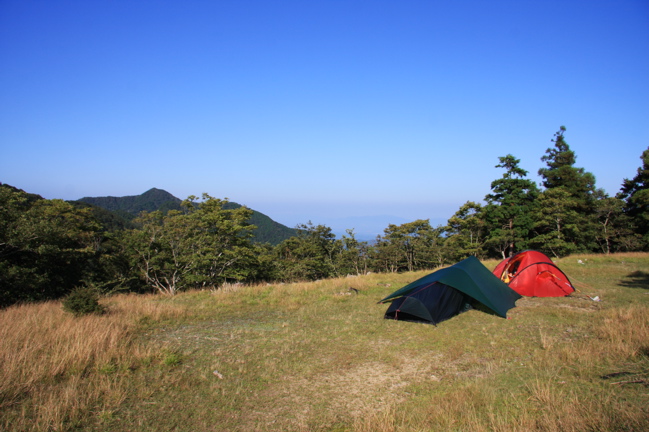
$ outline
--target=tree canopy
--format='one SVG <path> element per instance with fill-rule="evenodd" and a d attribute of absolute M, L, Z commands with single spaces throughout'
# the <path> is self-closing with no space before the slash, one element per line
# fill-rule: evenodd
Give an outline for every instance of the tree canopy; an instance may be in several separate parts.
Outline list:
<path fill-rule="evenodd" d="M 491 191 L 484 198 L 484 202 L 466 201 L 443 225 L 432 227 L 428 218 L 389 226 L 373 241 L 359 241 L 351 229 L 339 240 L 329 227 L 308 222 L 283 233 L 284 239 L 275 243 L 255 241 L 256 221 L 272 227 L 265 218 L 254 218 L 254 212 L 246 207 L 204 194 L 200 197 L 190 196 L 183 201 L 172 199 L 163 191 L 151 189 L 147 207 L 128 221 L 120 220 L 119 212 L 132 211 L 135 199 L 127 206 L 117 198 L 115 211 L 100 209 L 91 203 L 46 199 L 0 183 L 0 307 L 20 302 L 60 298 L 81 287 L 108 293 L 119 290 L 140 292 L 153 291 L 171 295 L 186 289 L 217 289 L 227 283 L 282 282 L 319 279 L 376 272 L 414 271 L 455 263 L 471 255 L 481 258 L 504 258 L 529 247 L 559 257 L 578 252 L 612 252 L 649 249 L 649 148 L 642 152 L 641 165 L 633 177 L 623 180 L 621 190 L 613 197 L 595 187 L 595 177 L 583 168 L 575 167 L 576 156 L 565 140 L 566 128 L 562 126 L 554 135 L 551 146 L 540 159 L 546 165 L 538 171 L 543 184 L 537 185 L 520 166 L 520 160 L 511 154 L 499 157 L 495 168 L 502 170 L 502 175 L 491 182 Z"/>
<path fill-rule="evenodd" d="M 495 168 L 504 168 L 505 172 L 501 178 L 493 181 L 491 185 L 492 193 L 486 196 L 485 218 L 489 234 L 485 244 L 504 258 L 511 255 L 518 250 L 527 249 L 529 236 L 534 226 L 534 221 L 532 217 L 538 206 L 537 199 L 539 195 L 539 190 L 536 183 L 526 178 L 528 172 L 519 167 L 520 160 L 510 154 L 499 158 L 500 162 Z"/>

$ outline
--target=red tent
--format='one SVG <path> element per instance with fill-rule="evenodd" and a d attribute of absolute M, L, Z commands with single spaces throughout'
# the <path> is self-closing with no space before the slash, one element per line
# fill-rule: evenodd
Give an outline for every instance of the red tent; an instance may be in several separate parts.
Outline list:
<path fill-rule="evenodd" d="M 533 297 L 558 297 L 570 295 L 575 290 L 567 276 L 545 255 L 537 251 L 528 250 L 520 252 L 504 260 L 496 266 L 493 273 L 510 287 L 521 295 Z"/>

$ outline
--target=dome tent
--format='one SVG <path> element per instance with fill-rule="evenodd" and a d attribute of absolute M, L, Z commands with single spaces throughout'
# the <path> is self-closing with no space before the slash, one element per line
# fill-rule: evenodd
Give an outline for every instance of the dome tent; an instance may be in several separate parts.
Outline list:
<path fill-rule="evenodd" d="M 540 252 L 532 250 L 526 250 L 518 253 L 504 260 L 495 267 L 493 274 L 521 295 L 533 297 L 560 297 L 570 295 L 575 289 L 566 275 L 554 264 L 550 258 Z"/>
<path fill-rule="evenodd" d="M 383 299 L 379 303 L 392 302 L 385 314 L 385 319 L 391 319 L 411 321 L 420 321 L 435 324 L 452 317 L 467 309 L 467 304 L 479 303 L 505 319 L 508 310 L 515 307 L 515 303 L 521 296 L 496 277 L 474 256 L 470 257 L 451 266 L 434 272 L 415 281 L 396 291 Z"/>

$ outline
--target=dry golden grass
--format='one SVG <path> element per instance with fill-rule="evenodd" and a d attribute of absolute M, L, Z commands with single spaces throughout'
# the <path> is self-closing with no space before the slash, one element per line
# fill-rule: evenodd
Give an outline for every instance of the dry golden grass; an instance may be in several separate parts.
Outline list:
<path fill-rule="evenodd" d="M 155 320 L 183 316 L 185 309 L 172 304 L 165 305 L 155 301 L 155 297 L 128 295 L 112 303 L 108 313 L 102 316 L 94 315 L 76 317 L 63 311 L 60 302 L 48 302 L 36 304 L 14 306 L 0 311 L 0 371 L 3 378 L 0 382 L 0 409 L 3 414 L 0 426 L 6 430 L 63 430 L 83 412 L 96 405 L 101 399 L 106 406 L 118 406 L 125 398 L 125 376 L 115 373 L 117 368 L 135 368 L 139 363 L 153 355 L 152 348 L 136 341 L 138 321 L 148 318 Z"/>

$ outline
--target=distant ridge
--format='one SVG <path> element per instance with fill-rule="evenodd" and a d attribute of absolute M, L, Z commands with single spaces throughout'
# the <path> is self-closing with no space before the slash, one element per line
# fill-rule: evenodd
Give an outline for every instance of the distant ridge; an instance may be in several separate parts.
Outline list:
<path fill-rule="evenodd" d="M 115 197 L 111 196 L 103 197 L 85 197 L 78 200 L 79 201 L 98 206 L 110 211 L 131 213 L 136 216 L 139 212 L 144 211 L 149 212 L 159 210 L 163 210 L 180 209 L 180 205 L 182 201 L 166 191 L 157 188 L 153 188 L 140 195 L 133 196 Z"/>
<path fill-rule="evenodd" d="M 129 223 L 141 212 L 180 210 L 182 200 L 161 189 L 153 188 L 140 195 L 119 197 L 108 196 L 104 197 L 83 197 L 75 202 L 98 207 L 113 213 Z M 262 213 L 254 210 L 249 222 L 258 227 L 254 232 L 254 241 L 261 243 L 269 243 L 275 245 L 290 237 L 296 235 L 296 231 L 279 223 Z M 230 202 L 223 208 L 228 209 L 237 209 L 241 204 Z"/>

